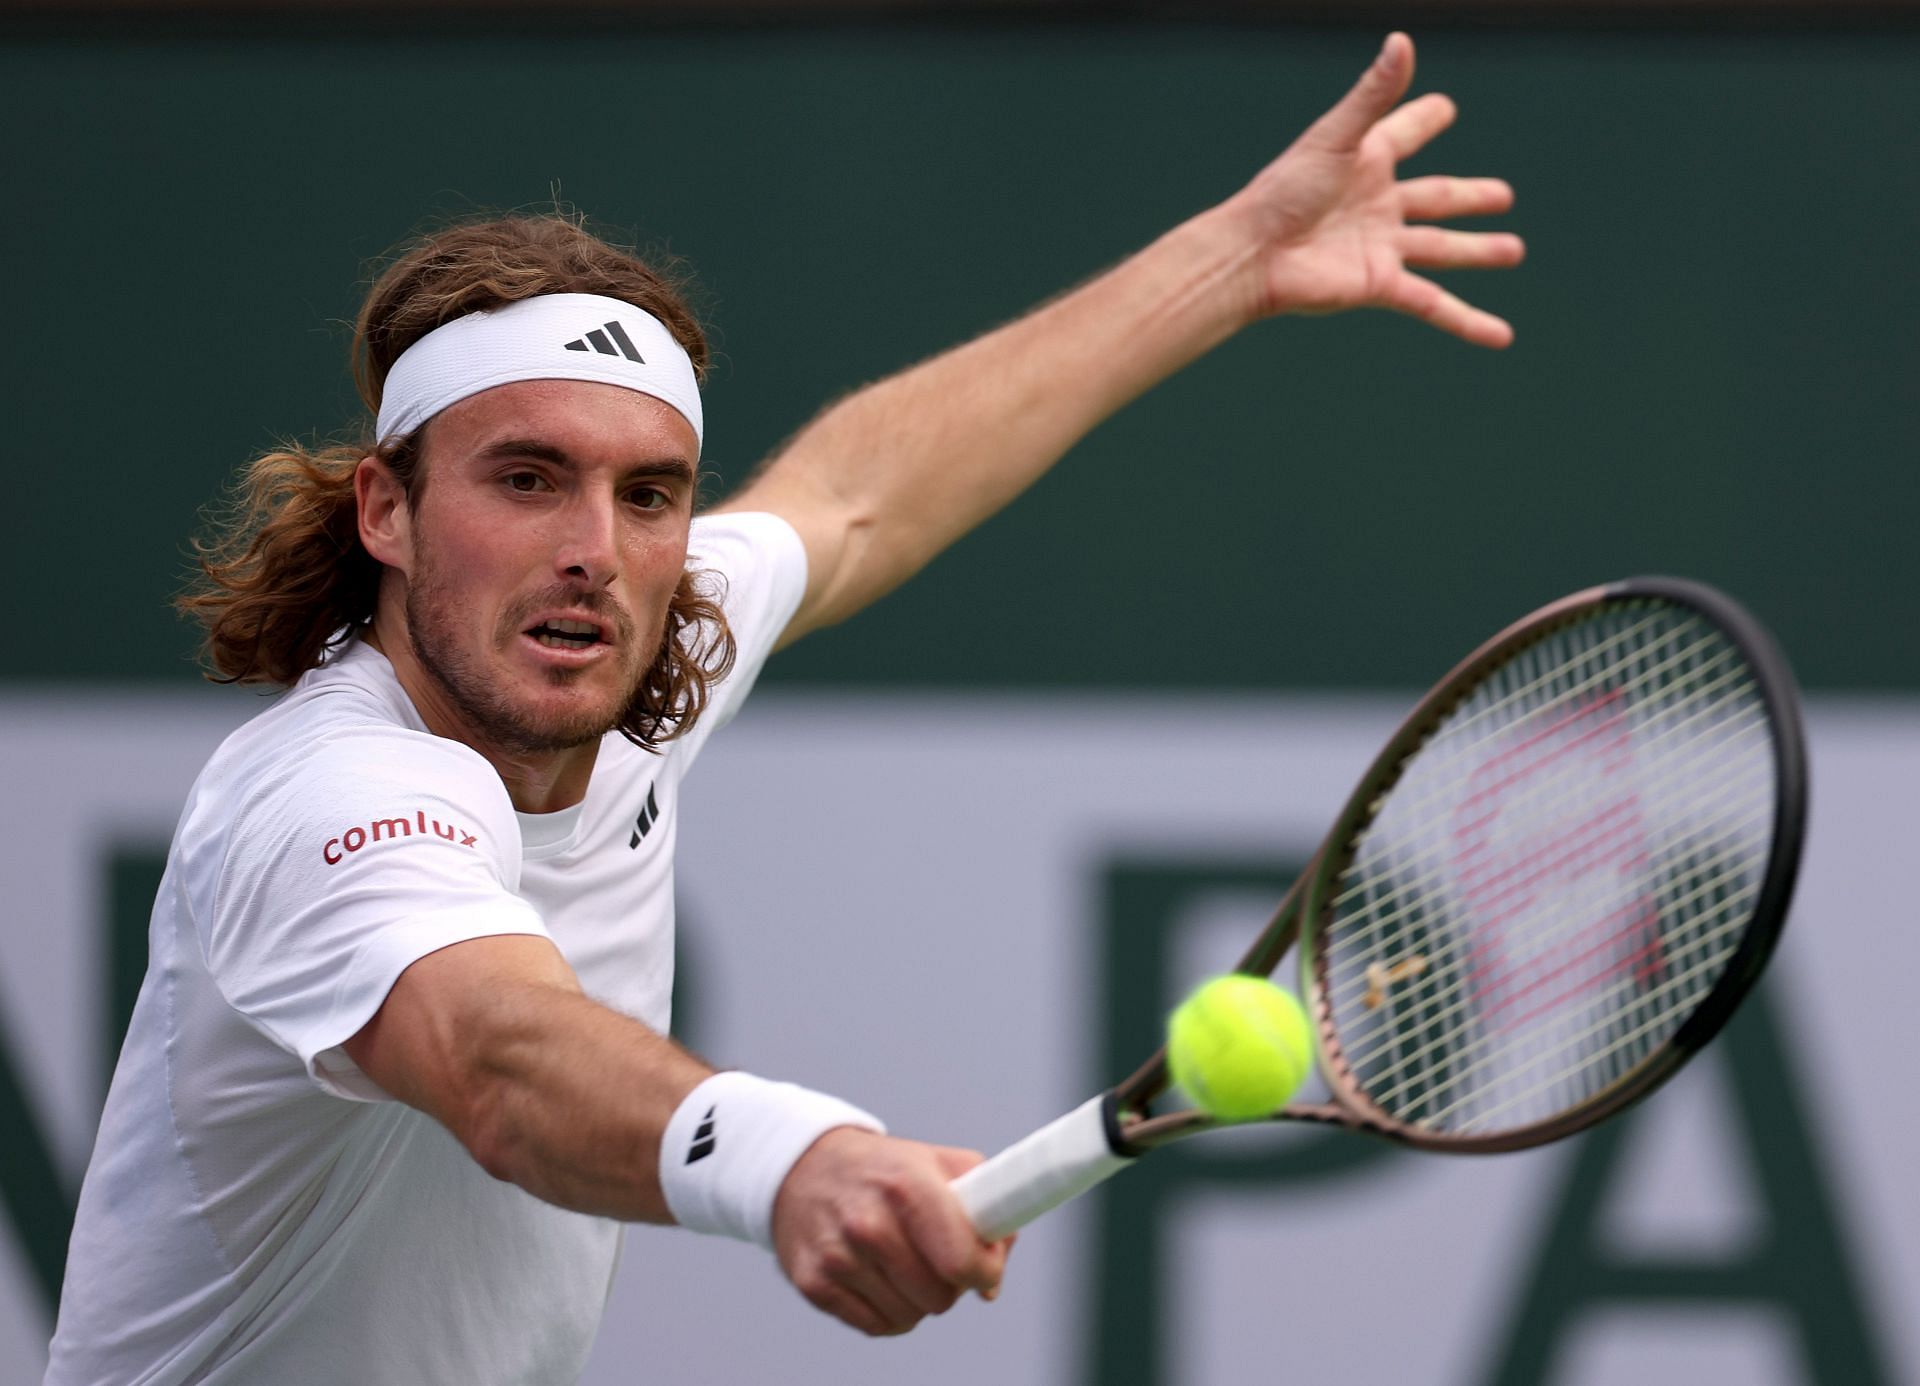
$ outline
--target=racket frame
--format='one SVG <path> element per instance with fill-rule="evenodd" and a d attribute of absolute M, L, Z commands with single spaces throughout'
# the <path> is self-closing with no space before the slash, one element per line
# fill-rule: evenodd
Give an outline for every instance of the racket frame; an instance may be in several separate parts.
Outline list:
<path fill-rule="evenodd" d="M 1798 697 L 1790 668 L 1767 630 L 1737 603 L 1715 589 L 1686 579 L 1652 576 L 1624 580 L 1571 593 L 1514 623 L 1475 649 L 1417 703 L 1362 776 L 1320 848 L 1234 971 L 1268 977 L 1298 943 L 1301 993 L 1318 1035 L 1318 1062 L 1332 1101 L 1290 1104 L 1265 1119 L 1334 1124 L 1420 1149 L 1464 1154 L 1515 1151 L 1557 1140 L 1600 1122 L 1649 1095 L 1717 1034 L 1760 976 L 1785 924 L 1804 838 L 1807 768 Z M 1493 668 L 1600 607 L 1638 600 L 1687 607 L 1703 615 L 1727 636 L 1747 662 L 1767 715 L 1774 760 L 1773 828 L 1769 856 L 1748 926 L 1714 987 L 1672 1037 L 1625 1074 L 1579 1105 L 1540 1122 L 1483 1135 L 1436 1132 L 1392 1117 L 1366 1096 L 1346 1062 L 1333 1023 L 1324 952 L 1317 945 L 1339 881 L 1351 864 L 1359 838 L 1417 751 Z M 1129 1156 L 1227 1124 L 1194 1109 L 1152 1116 L 1151 1104 L 1170 1084 L 1164 1047 L 1109 1093 L 1104 1109 L 1114 1153 Z"/>

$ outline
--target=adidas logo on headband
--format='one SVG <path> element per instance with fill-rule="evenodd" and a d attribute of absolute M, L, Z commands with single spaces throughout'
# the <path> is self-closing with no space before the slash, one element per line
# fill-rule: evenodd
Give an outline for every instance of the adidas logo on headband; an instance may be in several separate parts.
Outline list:
<path fill-rule="evenodd" d="M 681 414 L 692 427 L 697 440 L 703 434 L 702 413 L 696 373 L 686 351 L 662 322 L 637 306 L 600 294 L 539 295 L 495 308 L 476 311 L 435 328 L 403 351 L 385 377 L 375 424 L 377 438 L 387 440 L 409 436 L 440 411 L 483 391 L 522 381 L 559 380 L 600 383 L 650 395 Z"/>
<path fill-rule="evenodd" d="M 632 362 L 645 364 L 644 359 L 618 321 L 607 321 L 602 328 L 591 329 L 582 336 L 564 344 L 566 350 L 584 352 L 590 349 L 604 355 L 622 355 Z"/>

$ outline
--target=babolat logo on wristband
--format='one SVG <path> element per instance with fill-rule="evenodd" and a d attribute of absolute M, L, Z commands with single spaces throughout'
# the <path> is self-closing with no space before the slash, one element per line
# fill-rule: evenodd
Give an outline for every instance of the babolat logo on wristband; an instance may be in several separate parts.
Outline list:
<path fill-rule="evenodd" d="M 715 1127 L 714 1118 L 717 1106 L 710 1106 L 694 1134 L 694 1139 L 685 1162 L 690 1165 L 713 1153 L 716 1146 Z"/>

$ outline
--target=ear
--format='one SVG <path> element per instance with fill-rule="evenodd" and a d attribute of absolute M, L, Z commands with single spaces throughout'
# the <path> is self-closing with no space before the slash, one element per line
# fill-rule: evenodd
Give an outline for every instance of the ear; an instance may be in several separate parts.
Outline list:
<path fill-rule="evenodd" d="M 364 548 L 375 560 L 404 574 L 408 569 L 412 554 L 410 527 L 411 513 L 405 491 L 389 467 L 377 456 L 367 455 L 357 465 L 354 476 L 359 538 Z"/>

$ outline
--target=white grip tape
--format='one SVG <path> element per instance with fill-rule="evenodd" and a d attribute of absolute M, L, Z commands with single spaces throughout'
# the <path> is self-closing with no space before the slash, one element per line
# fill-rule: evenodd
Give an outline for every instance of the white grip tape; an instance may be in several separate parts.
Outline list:
<path fill-rule="evenodd" d="M 1043 1127 L 956 1179 L 952 1186 L 981 1237 L 989 1242 L 1000 1238 L 1089 1189 L 1132 1163 L 1132 1157 L 1115 1154 L 1109 1145 L 1102 1094 Z"/>

